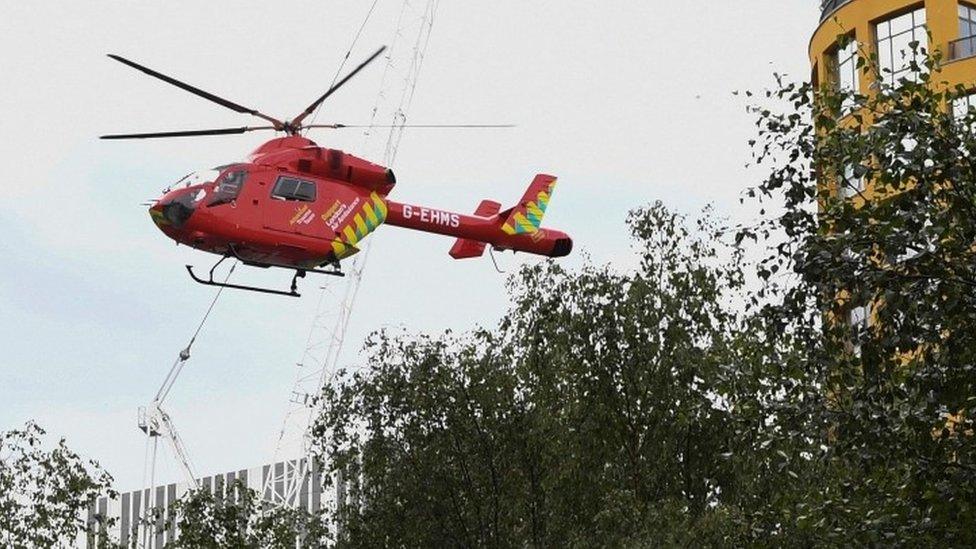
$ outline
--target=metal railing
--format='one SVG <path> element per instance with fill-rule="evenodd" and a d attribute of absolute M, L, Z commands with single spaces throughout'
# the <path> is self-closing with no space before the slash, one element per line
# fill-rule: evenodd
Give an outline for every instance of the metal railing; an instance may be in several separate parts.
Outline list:
<path fill-rule="evenodd" d="M 949 42 L 949 61 L 976 56 L 976 35 L 962 38 Z"/>
<path fill-rule="evenodd" d="M 843 5 L 853 0 L 821 0 L 821 21 L 825 20 L 826 18 Z"/>

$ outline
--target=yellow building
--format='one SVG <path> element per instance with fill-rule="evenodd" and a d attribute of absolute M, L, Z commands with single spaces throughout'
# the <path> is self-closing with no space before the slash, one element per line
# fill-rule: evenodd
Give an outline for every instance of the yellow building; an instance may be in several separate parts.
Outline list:
<path fill-rule="evenodd" d="M 810 58 L 815 82 L 827 82 L 863 93 L 872 90 L 871 77 L 856 70 L 856 56 L 865 52 L 877 55 L 882 72 L 891 71 L 884 76 L 894 81 L 907 74 L 909 59 L 901 52 L 910 52 L 910 43 L 916 41 L 927 50 L 943 52 L 944 66 L 940 78 L 952 84 L 972 85 L 976 79 L 976 1 L 949 0 L 824 0 L 820 22 L 810 41 Z M 837 48 L 838 35 L 847 35 L 854 39 L 848 47 Z"/>
<path fill-rule="evenodd" d="M 810 41 L 809 52 L 812 69 L 812 82 L 832 85 L 838 89 L 867 95 L 878 89 L 880 83 L 873 81 L 879 75 L 891 86 L 903 78 L 912 78 L 913 45 L 917 45 L 917 51 L 940 52 L 943 66 L 936 81 L 946 82 L 953 88 L 960 85 L 973 92 L 955 101 L 951 108 L 960 115 L 976 104 L 976 0 L 823 0 L 821 20 Z M 877 57 L 878 71 L 864 71 L 857 68 L 859 56 Z M 842 187 L 838 191 L 851 197 L 866 189 L 861 181 L 860 187 Z"/>
<path fill-rule="evenodd" d="M 938 78 L 954 85 L 961 84 L 972 90 L 976 84 L 976 0 L 823 0 L 821 21 L 811 39 L 809 49 L 813 82 L 829 83 L 843 89 L 867 94 L 877 87 L 871 75 L 857 69 L 857 56 L 862 55 L 877 55 L 881 76 L 892 83 L 910 74 L 911 42 L 918 42 L 919 47 L 942 53 L 944 66 Z M 971 104 L 976 104 L 976 96 L 971 95 L 953 105 L 958 110 L 965 110 Z M 846 45 L 837 44 L 840 34 L 853 39 Z"/>
<path fill-rule="evenodd" d="M 812 70 L 811 80 L 816 84 L 828 84 L 840 90 L 869 95 L 879 88 L 878 75 L 888 84 L 895 85 L 901 78 L 913 78 L 912 60 L 913 48 L 942 53 L 942 70 L 935 82 L 946 82 L 954 89 L 958 84 L 969 90 L 969 94 L 956 100 L 951 106 L 956 114 L 964 113 L 972 106 L 976 106 L 976 0 L 823 0 L 820 22 L 810 41 L 809 52 Z M 843 173 L 843 180 L 849 184 L 833 187 L 842 197 L 853 198 L 859 195 L 872 197 L 868 182 L 858 181 L 846 172 L 854 172 L 852 166 Z M 853 326 L 866 324 L 871 316 L 870 305 L 855 307 L 849 311 L 849 322 Z M 858 56 L 877 57 L 878 71 L 858 70 Z"/>

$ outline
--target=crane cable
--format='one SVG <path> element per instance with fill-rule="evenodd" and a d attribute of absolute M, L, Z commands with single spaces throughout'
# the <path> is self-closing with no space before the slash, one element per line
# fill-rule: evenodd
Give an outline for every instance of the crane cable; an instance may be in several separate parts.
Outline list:
<path fill-rule="evenodd" d="M 191 348 L 214 308 L 225 287 L 220 287 L 217 291 L 186 347 L 182 349 L 154 398 L 154 402 L 160 403 L 165 399 L 182 370 L 183 366 L 190 357 Z M 235 260 L 224 280 L 225 285 L 236 268 L 238 262 Z"/>
<path fill-rule="evenodd" d="M 140 522 L 145 524 L 138 525 L 145 527 L 144 533 L 143 546 L 148 546 L 150 531 L 156 526 L 148 526 L 150 507 L 149 501 L 156 489 L 155 482 L 156 461 L 158 446 L 158 436 L 153 436 L 153 425 L 145 425 L 146 439 L 142 485 L 144 488 L 140 490 L 140 495 L 146 493 L 147 501 Z M 161 411 L 159 406 L 169 393 L 186 362 L 190 357 L 190 352 L 192 347 L 222 294 L 223 286 L 218 289 L 206 311 L 190 339 L 186 347 L 182 349 L 152 401 L 152 405 L 156 410 Z M 177 457 L 183 460 L 186 468 L 193 470 L 188 454 L 181 454 L 176 450 Z M 182 447 L 178 433 L 171 431 L 168 425 L 167 430 L 175 439 L 174 444 L 178 448 Z M 235 260 L 224 279 L 225 285 L 233 273 L 239 261 Z M 150 479 L 147 485 L 147 475 Z"/>

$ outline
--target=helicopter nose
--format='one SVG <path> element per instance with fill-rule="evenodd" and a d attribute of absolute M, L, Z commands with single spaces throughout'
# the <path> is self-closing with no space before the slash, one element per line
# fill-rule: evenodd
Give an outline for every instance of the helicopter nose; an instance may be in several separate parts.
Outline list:
<path fill-rule="evenodd" d="M 160 229 L 167 228 L 181 229 L 193 214 L 196 209 L 193 193 L 185 192 L 171 192 L 158 201 L 149 209 L 149 213 L 154 222 Z"/>
<path fill-rule="evenodd" d="M 149 208 L 148 212 L 151 218 L 157 227 L 161 228 L 168 223 L 166 221 L 162 211 L 162 205 L 161 201 L 157 201 Z"/>

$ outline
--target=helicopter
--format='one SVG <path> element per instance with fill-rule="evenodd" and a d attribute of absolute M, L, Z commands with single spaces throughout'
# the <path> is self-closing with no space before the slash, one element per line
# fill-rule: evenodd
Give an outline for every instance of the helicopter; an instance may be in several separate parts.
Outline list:
<path fill-rule="evenodd" d="M 193 173 L 165 189 L 161 197 L 152 202 L 148 212 L 159 230 L 178 243 L 221 256 L 204 279 L 196 274 L 190 264 L 185 267 L 194 281 L 205 285 L 298 297 L 297 282 L 308 273 L 342 276 L 341 262 L 358 252 L 364 239 L 383 224 L 456 238 L 448 254 L 455 259 L 481 257 L 487 245 L 494 250 L 511 250 L 551 257 L 564 257 L 572 251 L 572 239 L 564 232 L 540 226 L 556 183 L 556 176 L 536 174 L 518 204 L 503 211 L 499 202 L 483 199 L 471 215 L 394 201 L 387 197 L 397 184 L 393 170 L 337 149 L 321 147 L 300 132 L 318 128 L 334 129 L 367 127 L 341 124 L 302 124 L 323 102 L 385 51 L 385 45 L 338 81 L 296 117 L 284 121 L 210 93 L 122 57 L 109 53 L 112 59 L 228 109 L 262 119 L 271 125 L 212 129 L 104 135 L 100 139 L 113 140 L 226 135 L 270 130 L 286 134 L 263 143 L 244 160 Z M 213 274 L 221 263 L 231 257 L 250 267 L 294 269 L 290 289 L 285 290 L 216 281 Z M 505 125 L 400 125 L 394 127 L 504 127 Z"/>

